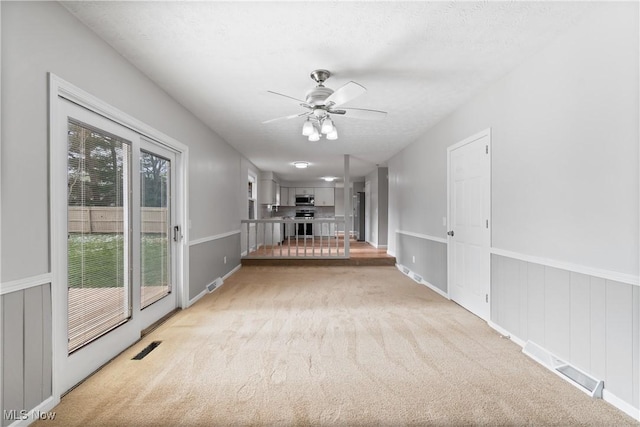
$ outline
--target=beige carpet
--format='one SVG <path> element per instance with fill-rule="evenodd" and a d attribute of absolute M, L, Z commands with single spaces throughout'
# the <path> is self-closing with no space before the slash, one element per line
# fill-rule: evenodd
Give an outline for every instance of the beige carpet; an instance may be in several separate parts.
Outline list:
<path fill-rule="evenodd" d="M 436 425 L 482 424 L 499 425 L 635 425 L 639 424 L 605 402 L 591 398 L 524 356 L 518 346 L 503 338 L 475 316 L 401 274 L 393 267 L 244 267 L 215 292 L 175 316 L 63 398 L 56 410 L 56 420 L 39 423 L 44 426 L 137 425 Z M 154 339 L 163 343 L 141 361 L 129 360 Z"/>

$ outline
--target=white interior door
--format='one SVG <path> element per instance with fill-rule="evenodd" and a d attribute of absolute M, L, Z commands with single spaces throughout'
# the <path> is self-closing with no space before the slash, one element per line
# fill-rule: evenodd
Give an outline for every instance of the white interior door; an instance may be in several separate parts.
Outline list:
<path fill-rule="evenodd" d="M 448 148 L 449 172 L 448 190 L 449 212 L 448 251 L 449 293 L 451 298 L 462 306 L 483 319 L 489 320 L 490 312 L 490 158 L 490 132 L 487 130 Z"/>

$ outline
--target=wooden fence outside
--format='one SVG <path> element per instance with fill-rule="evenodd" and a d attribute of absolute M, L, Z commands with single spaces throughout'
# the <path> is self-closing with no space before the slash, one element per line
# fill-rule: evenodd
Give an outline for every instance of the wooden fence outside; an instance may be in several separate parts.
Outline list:
<path fill-rule="evenodd" d="M 123 233 L 123 208 L 119 207 L 94 207 L 68 206 L 68 233 Z M 167 208 L 141 207 L 142 225 L 142 233 L 167 233 L 168 227 L 168 215 Z"/>

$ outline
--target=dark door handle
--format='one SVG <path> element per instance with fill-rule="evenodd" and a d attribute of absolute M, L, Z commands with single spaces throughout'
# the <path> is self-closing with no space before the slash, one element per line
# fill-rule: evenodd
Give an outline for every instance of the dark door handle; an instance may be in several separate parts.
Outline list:
<path fill-rule="evenodd" d="M 173 239 L 176 243 L 180 237 L 180 227 L 178 226 L 174 226 L 173 229 Z"/>
<path fill-rule="evenodd" d="M 454 231 L 452 230 L 448 232 L 447 231 L 447 235 L 452 236 L 453 238 L 454 234 Z"/>

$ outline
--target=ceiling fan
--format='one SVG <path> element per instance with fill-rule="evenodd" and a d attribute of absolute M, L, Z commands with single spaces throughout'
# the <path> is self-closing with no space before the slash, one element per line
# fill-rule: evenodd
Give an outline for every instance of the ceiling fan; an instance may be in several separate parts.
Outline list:
<path fill-rule="evenodd" d="M 337 131 L 330 117 L 333 114 L 354 118 L 369 120 L 378 120 L 384 118 L 387 113 L 383 111 L 357 108 L 336 108 L 365 93 L 367 89 L 359 84 L 351 81 L 334 91 L 324 86 L 324 82 L 332 75 L 328 70 L 319 69 L 312 72 L 310 76 L 318 85 L 306 93 L 305 100 L 298 99 L 293 97 L 272 91 L 267 92 L 297 101 L 306 111 L 300 113 L 264 121 L 263 124 L 302 117 L 308 118 L 303 126 L 303 135 L 308 136 L 310 141 L 316 141 L 320 139 L 320 135 L 325 134 L 329 140 L 337 140 Z"/>

